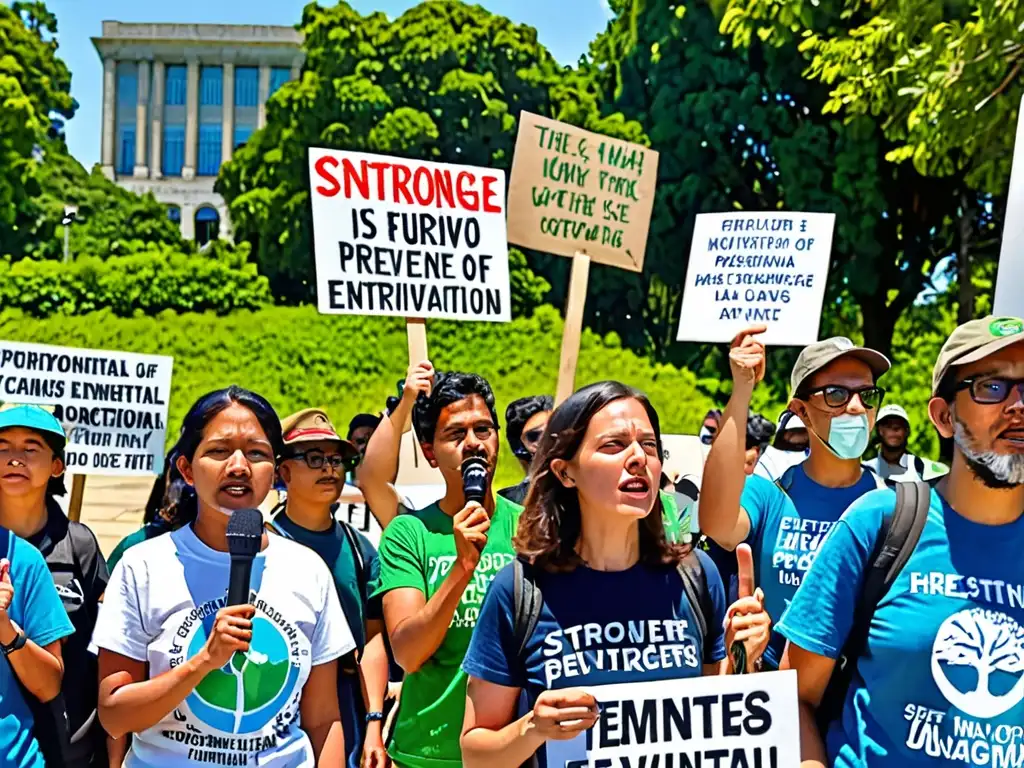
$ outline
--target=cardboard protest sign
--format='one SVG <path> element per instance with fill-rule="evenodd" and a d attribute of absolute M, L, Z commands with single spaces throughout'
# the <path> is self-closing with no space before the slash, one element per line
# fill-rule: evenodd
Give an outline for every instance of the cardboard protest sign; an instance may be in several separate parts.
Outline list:
<path fill-rule="evenodd" d="M 1010 180 L 1005 218 L 992 314 L 1003 316 L 1024 317 L 1024 221 L 1024 215 L 1016 215 L 1024 210 L 1024 118 L 1024 96 L 1020 105 Z"/>
<path fill-rule="evenodd" d="M 566 256 L 585 253 L 595 262 L 638 272 L 642 271 L 657 179 L 658 153 L 648 148 L 583 130 L 567 124 L 527 112 L 521 112 L 509 187 L 508 218 L 509 242 L 548 253 Z"/>
<path fill-rule="evenodd" d="M 511 319 L 508 256 L 505 222 L 505 180 L 504 171 L 310 147 L 309 160 L 318 303 L 320 313 L 377 315 L 464 320 L 507 321 Z"/>
<path fill-rule="evenodd" d="M 585 687 L 600 702 L 601 716 L 593 728 L 570 741 L 549 741 L 546 746 L 547 768 L 677 768 L 707 766 L 758 768 L 797 768 L 800 764 L 799 722 L 795 670 L 748 675 L 718 676 Z"/>
<path fill-rule="evenodd" d="M 113 351 L 68 348 L 47 345 L 0 341 L 0 403 L 47 405 L 64 427 L 68 437 L 65 459 L 69 473 L 80 475 L 107 475 L 122 476 L 159 474 L 163 468 L 168 405 L 171 386 L 172 358 Z"/>
<path fill-rule="evenodd" d="M 700 214 L 696 217 L 677 337 L 679 341 L 728 342 L 740 331 L 753 324 L 766 324 L 769 330 L 761 337 L 765 344 L 803 346 L 817 341 L 829 263 L 835 214 L 782 212 Z"/>

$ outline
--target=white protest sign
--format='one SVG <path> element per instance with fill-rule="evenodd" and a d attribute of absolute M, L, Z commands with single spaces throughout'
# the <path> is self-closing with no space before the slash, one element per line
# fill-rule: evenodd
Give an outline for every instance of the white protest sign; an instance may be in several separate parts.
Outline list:
<path fill-rule="evenodd" d="M 1014 151 L 1007 202 L 993 306 L 993 314 L 999 316 L 1024 317 L 1024 221 L 1024 215 L 1016 215 L 1024 210 L 1024 118 L 1024 96 L 1019 110 Z"/>
<path fill-rule="evenodd" d="M 751 324 L 767 324 L 768 330 L 761 338 L 766 344 L 803 346 L 817 341 L 829 263 L 835 215 L 819 213 L 769 212 L 761 213 L 737 212 L 700 214 L 696 217 L 677 337 L 678 341 L 727 342 Z"/>
<path fill-rule="evenodd" d="M 171 357 L 0 341 L 0 402 L 7 404 L 30 404 L 50 406 L 67 433 L 66 462 L 69 474 L 124 476 L 157 474 L 162 472 L 173 361 Z"/>
<path fill-rule="evenodd" d="M 585 687 L 600 702 L 601 716 L 593 728 L 570 741 L 550 741 L 546 746 L 547 768 L 697 768 L 702 765 L 723 768 L 797 768 L 800 764 L 799 722 L 796 676 L 795 670 L 748 675 L 717 676 Z"/>
<path fill-rule="evenodd" d="M 310 148 L 309 163 L 318 303 L 320 313 L 376 315 L 463 320 L 509 321 L 511 317 L 505 210 L 505 173 L 500 170 L 437 163 L 369 154 Z"/>

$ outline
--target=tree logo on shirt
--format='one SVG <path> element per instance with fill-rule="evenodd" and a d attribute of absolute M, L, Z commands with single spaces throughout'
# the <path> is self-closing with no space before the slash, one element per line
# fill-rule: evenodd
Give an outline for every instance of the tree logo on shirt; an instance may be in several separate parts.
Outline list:
<path fill-rule="evenodd" d="M 260 731 L 279 714 L 296 691 L 300 668 L 290 660 L 287 633 L 295 635 L 298 631 L 289 625 L 278 626 L 267 616 L 258 614 L 253 618 L 251 649 L 245 654 L 235 653 L 227 665 L 206 675 L 186 701 L 193 714 L 210 727 L 226 733 L 240 734 Z M 213 626 L 215 615 L 207 615 L 196 629 L 188 645 L 187 655 L 190 659 L 201 651 Z"/>
<path fill-rule="evenodd" d="M 995 718 L 1011 710 L 1024 699 L 1024 629 L 1012 618 L 1000 612 L 976 607 L 960 611 L 948 617 L 939 628 L 932 649 L 931 669 L 937 687 L 950 704 L 966 714 L 981 719 Z"/>

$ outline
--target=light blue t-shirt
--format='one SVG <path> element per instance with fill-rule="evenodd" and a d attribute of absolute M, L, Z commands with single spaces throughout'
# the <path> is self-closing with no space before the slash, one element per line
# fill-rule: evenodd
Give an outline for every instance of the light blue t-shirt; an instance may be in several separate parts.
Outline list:
<path fill-rule="evenodd" d="M 957 514 L 933 491 L 928 519 L 916 549 L 873 615 L 865 654 L 858 661 L 841 719 L 831 727 L 827 740 L 828 753 L 835 768 L 961 768 L 965 765 L 1018 768 L 1024 761 L 1024 516 L 1009 525 L 987 526 L 971 522 Z M 864 575 L 870 566 L 885 511 L 895 509 L 895 492 L 887 490 L 872 492 L 856 503 L 834 526 L 778 629 L 780 633 L 800 648 L 836 659 L 849 634 Z"/>
<path fill-rule="evenodd" d="M 73 634 L 74 629 L 54 585 L 53 579 L 42 555 L 35 547 L 5 530 L 0 529 L 0 558 L 7 558 L 11 564 L 10 573 L 14 594 L 8 613 L 10 619 L 22 629 L 30 640 L 42 648 Z M 4 658 L 0 663 L 0 765 L 12 768 L 43 768 L 44 761 L 32 732 L 33 721 L 31 714 L 9 662 Z"/>
<path fill-rule="evenodd" d="M 797 465 L 784 476 L 783 483 L 789 482 L 786 493 L 773 483 L 757 476 L 748 477 L 740 501 L 750 520 L 750 532 L 745 542 L 752 547 L 757 583 L 764 591 L 766 609 L 774 622 L 778 622 L 811 564 L 826 533 L 852 503 L 878 486 L 877 479 L 866 470 L 855 485 L 844 488 L 831 488 L 820 485 L 808 477 L 803 465 Z M 764 665 L 770 669 L 778 668 L 785 642 L 774 630 L 764 657 Z"/>
<path fill-rule="evenodd" d="M 521 657 L 514 638 L 514 566 L 506 566 L 494 579 L 486 596 L 462 668 L 468 675 L 499 685 L 523 689 L 530 709 L 543 691 L 618 683 L 681 679 L 701 676 L 703 664 L 717 663 L 725 658 L 724 634 L 725 592 L 715 566 L 705 553 L 698 552 L 706 577 L 714 618 L 708 626 L 708 637 L 702 637 L 681 577 L 673 566 L 653 568 L 640 563 L 623 572 L 602 572 L 583 567 L 560 573 L 538 572 L 536 582 L 544 599 L 539 619 Z M 546 768 L 546 752 L 537 752 L 540 768 Z"/>

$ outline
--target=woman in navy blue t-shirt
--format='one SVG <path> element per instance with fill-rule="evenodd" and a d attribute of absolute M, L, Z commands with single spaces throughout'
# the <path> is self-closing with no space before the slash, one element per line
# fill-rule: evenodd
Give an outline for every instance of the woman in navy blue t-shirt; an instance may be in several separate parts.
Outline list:
<path fill-rule="evenodd" d="M 540 615 L 531 634 L 522 633 L 522 613 L 517 627 L 514 567 L 508 566 L 494 579 L 481 611 L 463 667 L 469 676 L 462 744 L 465 767 L 515 768 L 536 754 L 542 768 L 546 765 L 545 743 L 571 740 L 597 723 L 598 701 L 583 688 L 609 684 L 667 680 L 733 672 L 725 649 L 737 641 L 746 648 L 747 671 L 754 671 L 768 640 L 770 623 L 760 594 L 742 599 L 727 610 L 723 585 L 711 560 L 702 552 L 695 552 L 706 585 L 704 610 L 694 609 L 679 569 L 690 548 L 666 542 L 658 490 L 663 463 L 658 415 L 644 394 L 617 382 L 604 382 L 581 389 L 553 412 L 531 469 L 532 483 L 514 543 L 541 595 Z M 519 717 L 524 692 L 529 711 Z"/>

